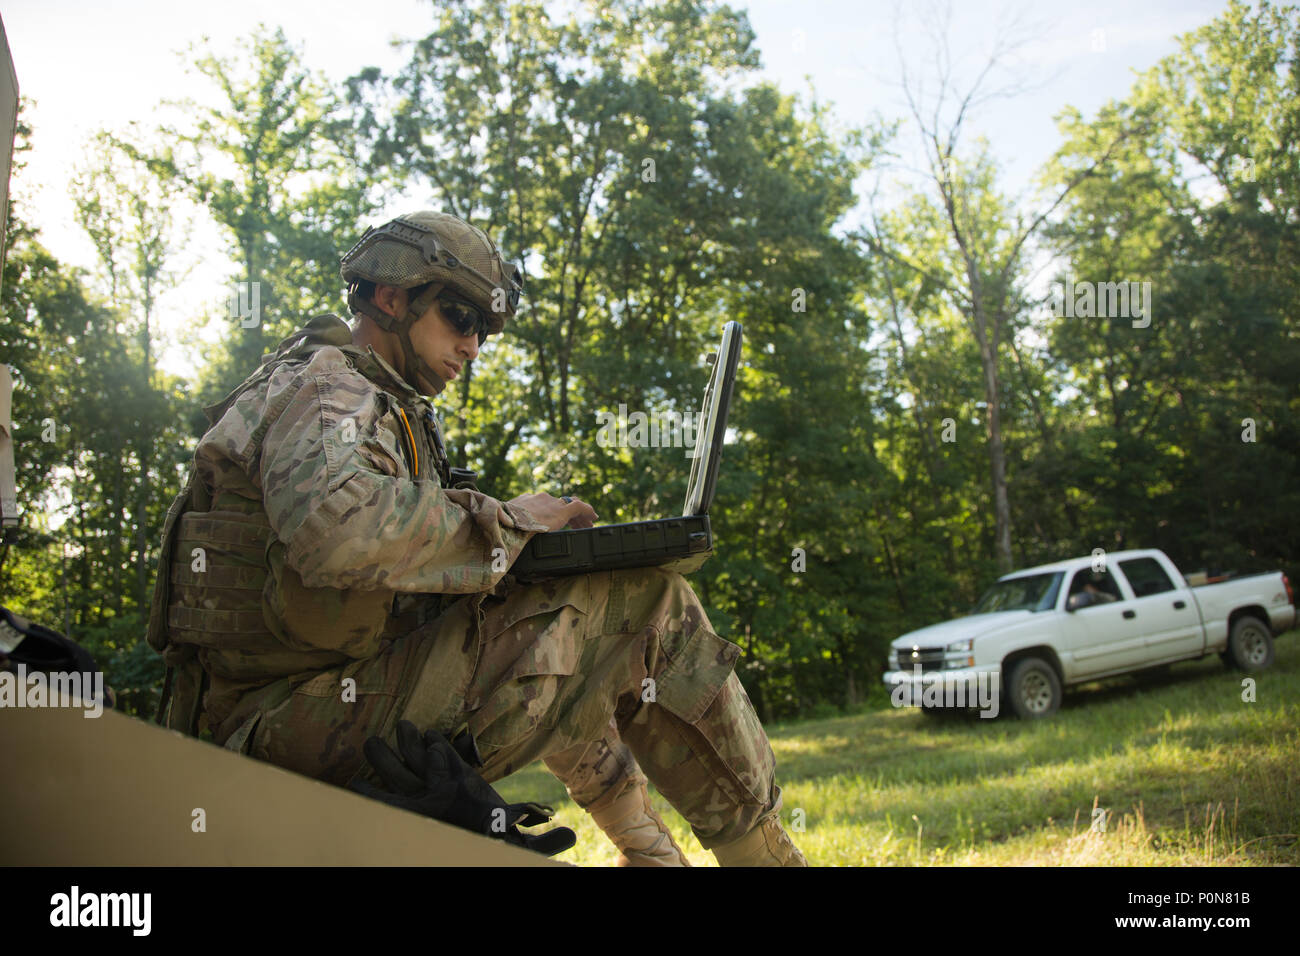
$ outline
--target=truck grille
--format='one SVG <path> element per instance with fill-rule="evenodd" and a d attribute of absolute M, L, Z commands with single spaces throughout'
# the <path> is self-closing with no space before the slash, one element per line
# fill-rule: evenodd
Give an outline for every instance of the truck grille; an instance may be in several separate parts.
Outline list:
<path fill-rule="evenodd" d="M 913 657 L 912 649 L 905 648 L 898 651 L 899 665 L 900 670 L 909 671 L 919 664 L 923 673 L 924 672 L 944 669 L 945 655 L 943 649 L 921 649 L 915 652 L 917 656 Z"/>

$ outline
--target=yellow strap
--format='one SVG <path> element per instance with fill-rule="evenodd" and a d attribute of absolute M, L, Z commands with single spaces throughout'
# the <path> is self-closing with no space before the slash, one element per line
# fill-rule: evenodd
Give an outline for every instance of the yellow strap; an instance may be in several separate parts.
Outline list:
<path fill-rule="evenodd" d="M 419 466 L 418 451 L 408 419 L 403 409 L 398 405 L 397 410 L 405 427 L 411 450 L 414 464 L 414 478 L 419 479 Z"/>

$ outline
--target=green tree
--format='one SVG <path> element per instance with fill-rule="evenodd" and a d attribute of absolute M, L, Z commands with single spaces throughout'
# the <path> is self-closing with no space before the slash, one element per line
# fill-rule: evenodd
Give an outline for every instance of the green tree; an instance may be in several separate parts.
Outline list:
<path fill-rule="evenodd" d="M 484 227 L 527 262 L 527 304 L 502 341 L 492 343 L 443 403 L 454 448 L 485 475 L 484 485 L 499 496 L 537 487 L 583 493 L 606 521 L 669 514 L 683 497 L 688 468 L 682 449 L 607 448 L 600 445 L 598 413 L 626 408 L 651 414 L 694 410 L 707 372 L 698 360 L 730 317 L 744 321 L 748 360 L 731 418 L 739 440 L 726 451 L 725 479 L 712 517 L 723 547 L 695 580 L 718 620 L 758 657 L 780 662 L 750 689 L 763 707 L 763 683 L 782 682 L 772 712 L 790 712 L 813 699 L 845 690 L 846 665 L 860 679 L 864 628 L 844 610 L 862 590 L 829 568 L 861 557 L 851 543 L 867 491 L 843 486 L 864 476 L 870 416 L 861 403 L 862 353 L 844 345 L 866 338 L 855 299 L 862 262 L 831 232 L 852 201 L 852 180 L 874 146 L 860 135 L 832 136 L 826 116 L 755 80 L 758 58 L 746 17 L 724 6 L 698 2 L 585 4 L 565 20 L 555 20 L 540 3 L 483 0 L 436 9 L 434 31 L 410 45 L 410 63 L 391 78 L 366 70 L 349 83 L 358 126 L 368 138 L 371 161 L 390 181 Z M 805 577 L 791 577 L 791 552 L 802 541 L 812 557 Z"/>
<path fill-rule="evenodd" d="M 126 381 L 116 411 L 132 423 L 129 452 L 116 476 L 114 499 L 124 520 L 109 541 L 115 560 L 122 543 L 135 539 L 134 599 L 140 609 L 147 605 L 151 542 L 159 528 L 151 528 L 146 516 L 152 496 L 152 471 L 157 444 L 174 411 L 154 386 L 154 343 L 157 303 L 160 295 L 180 278 L 168 266 L 175 252 L 175 235 L 186 228 L 176 222 L 175 203 L 145 163 L 131 157 L 139 150 L 122 147 L 116 138 L 102 132 L 91 140 L 85 161 L 71 185 L 78 221 L 96 248 L 104 289 L 109 299 L 130 318 L 126 334 L 134 338 L 140 365 L 124 369 Z M 114 582 L 113 599 L 119 610 L 123 588 L 120 580 Z M 133 512 L 134 534 L 124 513 Z"/>
<path fill-rule="evenodd" d="M 15 371 L 14 408 L 18 494 L 24 520 L 13 541 L 0 545 L 0 589 L 7 607 L 64 631 L 90 649 L 131 711 L 146 707 L 159 670 L 138 651 L 145 621 L 140 594 L 122 583 L 148 563 L 148 553 L 130 523 L 138 520 L 152 542 L 163 520 L 157 496 L 175 488 L 175 414 L 170 382 L 153 389 L 142 374 L 143 345 L 128 329 L 129 315 L 93 294 L 86 275 L 57 261 L 41 244 L 37 232 L 11 211 L 0 323 L 0 358 Z M 151 489 L 141 512 L 138 483 Z M 21 167 L 14 183 L 21 193 Z"/>
<path fill-rule="evenodd" d="M 944 238 L 937 255 L 921 259 L 910 250 L 894 247 L 886 238 L 863 229 L 858 235 L 875 254 L 886 257 L 900 267 L 923 274 L 953 310 L 965 317 L 978 353 L 982 377 L 983 411 L 994 524 L 994 552 L 999 571 L 1012 570 L 1012 506 L 1003 419 L 1006 402 L 1003 368 L 1003 348 L 1015 349 L 1015 337 L 1026 319 L 1028 267 L 1031 245 L 1059 206 L 1080 183 L 1095 175 L 1117 143 L 1111 142 L 1101 156 L 1066 179 L 1051 197 L 1035 203 L 1014 200 L 998 191 L 998 162 L 982 140 L 969 150 L 962 147 L 963 129 L 982 101 L 1016 94 L 1018 81 L 999 89 L 990 87 L 1018 41 L 1010 34 L 1000 35 L 979 74 L 962 90 L 948 45 L 950 27 L 945 18 L 928 24 L 935 39 L 936 91 L 927 98 L 922 83 L 900 62 L 901 82 L 912 123 L 924 146 L 929 208 L 938 214 L 926 237 L 935 232 Z"/>
<path fill-rule="evenodd" d="M 339 101 L 324 78 L 307 70 L 283 31 L 260 28 L 249 37 L 236 55 L 221 58 L 208 47 L 191 51 L 194 69 L 211 82 L 217 94 L 211 103 L 173 103 L 180 117 L 159 129 L 157 150 L 137 150 L 135 154 L 148 162 L 167 190 L 178 186 L 211 216 L 229 238 L 238 276 L 221 298 L 230 300 L 237 315 L 225 315 L 232 332 L 205 372 L 199 398 L 205 404 L 216 401 L 258 366 L 264 353 L 313 314 L 338 309 L 342 283 L 338 271 L 341 243 L 358 232 L 357 225 L 375 206 L 370 182 L 356 161 L 353 130 L 341 117 Z"/>
<path fill-rule="evenodd" d="M 1216 21 L 1179 39 L 1180 50 L 1140 77 L 1126 100 L 1109 104 L 1089 123 L 1073 110 L 1060 119 L 1065 140 L 1055 171 L 1058 178 L 1099 156 L 1099 143 L 1121 132 L 1132 137 L 1109 163 L 1107 176 L 1094 179 L 1075 194 L 1057 236 L 1076 276 L 1140 278 L 1152 282 L 1153 316 L 1147 329 L 1122 321 L 1060 320 L 1052 344 L 1082 390 L 1095 395 L 1099 416 L 1082 420 L 1070 439 L 1083 463 L 1080 486 L 1089 497 L 1096 537 L 1160 545 L 1189 567 L 1294 565 L 1300 540 L 1276 521 L 1294 503 L 1297 474 L 1295 410 L 1297 212 L 1300 208 L 1294 133 L 1300 125 L 1296 94 L 1300 28 L 1295 8 L 1232 3 Z"/>

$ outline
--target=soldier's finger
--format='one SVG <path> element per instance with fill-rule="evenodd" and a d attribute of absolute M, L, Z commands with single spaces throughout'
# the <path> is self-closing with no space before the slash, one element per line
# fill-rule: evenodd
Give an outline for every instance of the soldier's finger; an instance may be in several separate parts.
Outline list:
<path fill-rule="evenodd" d="M 575 498 L 567 507 L 566 513 L 569 517 L 565 527 L 574 528 L 590 528 L 598 517 L 594 509 L 587 503 Z"/>
<path fill-rule="evenodd" d="M 401 720 L 396 727 L 399 749 L 403 760 L 417 778 L 423 782 L 428 781 L 429 759 L 426 747 L 416 726 L 411 721 Z"/>
<path fill-rule="evenodd" d="M 459 756 L 442 735 L 430 727 L 424 734 L 424 750 L 429 769 L 440 774 L 447 774 L 452 772 L 458 765 L 457 761 Z"/>
<path fill-rule="evenodd" d="M 367 759 L 387 785 L 404 794 L 411 795 L 424 790 L 424 783 L 420 780 L 406 767 L 383 739 L 376 736 L 368 739 L 363 746 L 363 751 Z"/>
<path fill-rule="evenodd" d="M 576 844 L 576 835 L 573 830 L 566 827 L 559 827 L 542 834 L 520 834 L 527 849 L 546 855 L 551 856 L 569 849 Z"/>

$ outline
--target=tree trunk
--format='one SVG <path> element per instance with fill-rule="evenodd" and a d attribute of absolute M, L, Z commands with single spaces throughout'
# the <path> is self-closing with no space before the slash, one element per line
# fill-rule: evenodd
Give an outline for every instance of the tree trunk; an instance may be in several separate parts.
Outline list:
<path fill-rule="evenodd" d="M 1013 570 L 1011 543 L 1011 521 L 1006 476 L 1005 452 L 1002 440 L 1000 416 L 1000 384 L 997 366 L 997 357 L 987 334 L 987 319 L 982 313 L 980 301 L 976 297 L 974 329 L 985 380 L 985 397 L 987 408 L 986 425 L 995 516 L 995 550 L 998 569 L 1002 574 Z"/>
<path fill-rule="evenodd" d="M 143 498 L 137 503 L 137 529 L 136 542 L 137 552 L 136 605 L 137 609 L 142 610 L 146 608 L 148 603 L 148 557 L 149 552 L 146 519 L 147 512 Z M 142 489 L 146 487 L 142 482 Z"/>
<path fill-rule="evenodd" d="M 117 456 L 118 466 L 115 470 L 112 509 L 111 527 L 112 531 L 109 552 L 109 558 L 112 568 L 112 595 L 110 599 L 115 617 L 120 616 L 122 607 L 123 573 L 123 543 L 126 537 L 123 516 L 125 509 L 125 454 Z"/>

